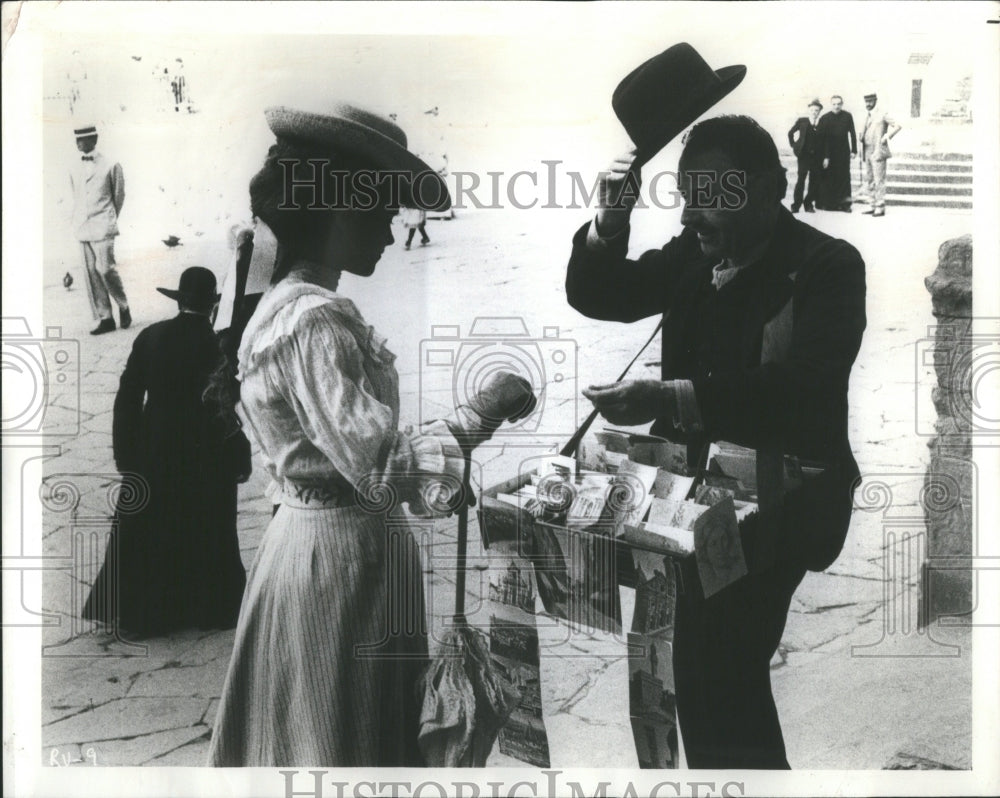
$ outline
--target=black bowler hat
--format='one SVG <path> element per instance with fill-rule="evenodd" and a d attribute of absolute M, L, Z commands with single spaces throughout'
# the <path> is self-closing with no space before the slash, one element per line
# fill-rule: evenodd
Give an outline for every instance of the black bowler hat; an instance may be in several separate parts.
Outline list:
<path fill-rule="evenodd" d="M 186 269 L 181 275 L 178 290 L 159 287 L 156 290 L 168 297 L 193 308 L 209 307 L 220 300 L 220 296 L 216 289 L 217 285 L 214 273 L 203 267 L 193 266 Z"/>
<path fill-rule="evenodd" d="M 713 70 L 689 43 L 678 43 L 643 63 L 622 80 L 613 93 L 612 107 L 637 149 L 637 159 L 640 165 L 655 156 L 668 142 L 739 85 L 746 73 L 746 66 L 735 65 Z"/>

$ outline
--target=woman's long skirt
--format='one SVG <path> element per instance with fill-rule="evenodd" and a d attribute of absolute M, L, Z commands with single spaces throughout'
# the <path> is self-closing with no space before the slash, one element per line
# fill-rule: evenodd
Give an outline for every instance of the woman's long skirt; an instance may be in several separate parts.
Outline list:
<path fill-rule="evenodd" d="M 358 507 L 331 507 L 299 504 L 287 497 L 267 529 L 250 572 L 210 748 L 209 763 L 215 766 L 421 766 L 417 739 L 419 707 L 415 686 L 428 658 L 422 575 L 416 542 L 404 520 L 368 513 Z"/>

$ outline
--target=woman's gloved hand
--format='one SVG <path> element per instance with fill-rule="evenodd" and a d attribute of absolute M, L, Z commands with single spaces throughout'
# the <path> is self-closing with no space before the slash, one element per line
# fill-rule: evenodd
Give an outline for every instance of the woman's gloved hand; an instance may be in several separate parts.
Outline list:
<path fill-rule="evenodd" d="M 525 418 L 533 412 L 537 404 L 531 385 L 526 379 L 511 372 L 497 372 L 490 376 L 484 385 L 475 396 L 471 398 L 469 405 L 480 417 L 485 425 L 491 425 L 494 430 L 504 421 L 513 422 Z"/>
<path fill-rule="evenodd" d="M 513 372 L 502 371 L 492 374 L 467 404 L 456 408 L 457 419 L 453 429 L 460 444 L 469 450 L 490 439 L 494 431 L 505 421 L 514 422 L 529 416 L 537 407 L 537 399 L 529 382 Z"/>

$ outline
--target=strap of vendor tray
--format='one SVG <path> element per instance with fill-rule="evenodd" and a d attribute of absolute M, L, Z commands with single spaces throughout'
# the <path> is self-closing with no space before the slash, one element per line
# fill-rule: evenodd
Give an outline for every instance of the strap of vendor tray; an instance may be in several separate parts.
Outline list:
<path fill-rule="evenodd" d="M 595 408 L 562 449 L 559 455 L 566 456 L 573 456 L 576 452 L 582 439 L 598 416 L 598 410 Z M 626 367 L 616 381 L 623 380 L 631 368 L 647 348 L 662 328 L 668 314 L 664 314 L 654 331 Z"/>

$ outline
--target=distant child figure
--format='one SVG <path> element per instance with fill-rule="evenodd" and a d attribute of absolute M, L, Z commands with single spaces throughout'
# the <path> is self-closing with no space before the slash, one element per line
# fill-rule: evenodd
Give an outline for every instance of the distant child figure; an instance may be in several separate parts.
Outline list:
<path fill-rule="evenodd" d="M 114 239 L 118 234 L 117 220 L 122 208 L 125 194 L 123 170 L 119 164 L 108 159 L 95 149 L 98 139 L 97 130 L 93 125 L 75 129 L 76 145 L 82 155 L 70 171 L 70 182 L 73 194 L 73 220 L 74 232 L 81 245 L 86 273 L 86 283 L 93 315 L 100 323 L 90 334 L 97 335 L 115 331 L 116 325 L 112 314 L 111 297 L 117 303 L 120 313 L 120 324 L 123 329 L 129 327 L 132 321 L 129 306 L 114 258 Z"/>
<path fill-rule="evenodd" d="M 409 250 L 416 231 L 419 231 L 421 235 L 421 246 L 427 245 L 430 241 L 425 229 L 426 219 L 426 212 L 422 209 L 417 209 L 405 208 L 402 215 L 404 226 L 409 230 L 405 245 L 405 249 Z"/>

